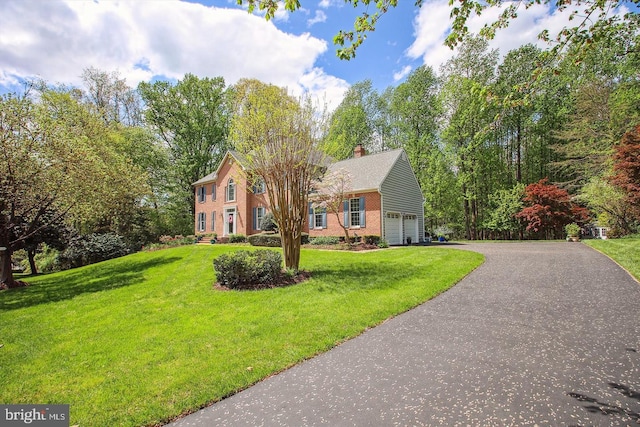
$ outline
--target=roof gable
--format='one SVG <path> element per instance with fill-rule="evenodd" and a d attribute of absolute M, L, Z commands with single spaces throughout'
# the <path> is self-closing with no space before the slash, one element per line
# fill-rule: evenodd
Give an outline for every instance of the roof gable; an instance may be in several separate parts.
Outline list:
<path fill-rule="evenodd" d="M 243 170 L 246 170 L 246 161 L 243 155 L 238 152 L 234 150 L 228 150 L 225 155 L 218 165 L 216 171 L 211 173 L 200 179 L 192 184 L 192 186 L 210 183 L 215 182 L 218 178 L 221 169 L 230 156 L 240 165 Z"/>
<path fill-rule="evenodd" d="M 378 190 L 397 161 L 404 152 L 401 148 L 394 150 L 366 155 L 361 157 L 353 158 L 334 163 L 329 166 L 328 171 L 332 172 L 344 169 L 351 175 L 351 185 L 353 191 Z"/>

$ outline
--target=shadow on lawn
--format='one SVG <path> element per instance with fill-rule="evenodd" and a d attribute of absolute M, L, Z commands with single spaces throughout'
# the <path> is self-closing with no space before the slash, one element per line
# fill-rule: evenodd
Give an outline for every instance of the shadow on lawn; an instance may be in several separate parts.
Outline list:
<path fill-rule="evenodd" d="M 123 262 L 115 265 L 111 263 L 101 263 L 66 272 L 63 276 L 57 274 L 41 279 L 27 287 L 11 289 L 0 292 L 0 310 L 9 310 L 33 306 L 40 304 L 59 301 L 73 298 L 78 295 L 120 288 L 141 282 L 144 278 L 143 274 L 147 269 L 174 262 L 182 258 L 176 257 L 167 257 L 138 262 Z M 23 279 L 29 283 L 29 277 Z"/>
<path fill-rule="evenodd" d="M 353 263 L 351 264 L 338 266 L 334 265 L 329 268 L 316 268 L 312 269 L 312 277 L 323 282 L 321 291 L 333 291 L 342 292 L 346 289 L 350 291 L 357 289 L 377 289 L 389 286 L 390 280 L 396 281 L 407 276 L 412 276 L 416 273 L 412 271 L 405 265 L 396 265 L 392 263 L 388 263 L 383 266 L 364 263 Z M 349 285 L 345 288 L 345 284 Z"/>

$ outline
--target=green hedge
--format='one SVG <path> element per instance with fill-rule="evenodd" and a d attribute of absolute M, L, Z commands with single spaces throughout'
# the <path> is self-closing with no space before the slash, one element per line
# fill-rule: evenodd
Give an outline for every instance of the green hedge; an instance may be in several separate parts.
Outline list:
<path fill-rule="evenodd" d="M 281 237 L 279 234 L 261 233 L 259 234 L 252 235 L 247 238 L 247 240 L 250 244 L 254 246 L 271 247 L 281 247 Z M 309 237 L 308 233 L 302 233 L 301 243 L 305 244 L 309 243 Z"/>
<path fill-rule="evenodd" d="M 245 236 L 241 234 L 233 234 L 229 235 L 229 243 L 245 243 L 247 240 L 246 236 Z"/>
<path fill-rule="evenodd" d="M 262 233 L 249 236 L 247 239 L 250 244 L 254 246 L 273 247 L 281 247 L 281 237 L 277 234 L 272 234 Z"/>
<path fill-rule="evenodd" d="M 213 260 L 213 264 L 217 279 L 220 284 L 232 289 L 241 288 L 251 288 L 261 285 L 268 285 L 275 284 L 281 275 L 282 267 L 282 255 L 278 252 L 269 250 L 247 251 L 242 250 L 235 252 L 223 254 Z"/>
<path fill-rule="evenodd" d="M 340 238 L 335 236 L 320 236 L 313 238 L 310 240 L 310 244 L 315 245 L 335 245 L 339 243 L 340 242 Z"/>

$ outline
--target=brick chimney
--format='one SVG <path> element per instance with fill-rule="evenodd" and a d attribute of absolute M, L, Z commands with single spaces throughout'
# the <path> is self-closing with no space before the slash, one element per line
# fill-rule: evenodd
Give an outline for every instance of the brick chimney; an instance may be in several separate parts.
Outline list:
<path fill-rule="evenodd" d="M 358 144 L 354 149 L 354 158 L 358 158 L 362 157 L 366 155 L 366 151 L 362 144 Z"/>

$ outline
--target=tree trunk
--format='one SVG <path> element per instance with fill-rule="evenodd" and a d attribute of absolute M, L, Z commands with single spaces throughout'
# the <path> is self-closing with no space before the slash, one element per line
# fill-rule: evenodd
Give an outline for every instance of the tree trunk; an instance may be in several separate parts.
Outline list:
<path fill-rule="evenodd" d="M 294 270 L 296 273 L 299 269 L 300 249 L 300 237 L 294 238 L 293 234 L 285 230 L 281 230 L 281 238 L 285 268 Z M 298 241 L 296 245 L 296 240 Z"/>
<path fill-rule="evenodd" d="M 11 258 L 11 252 L 8 246 L 4 247 L 0 247 L 0 288 L 6 287 L 7 288 L 14 288 L 19 286 L 13 277 Z"/>
<path fill-rule="evenodd" d="M 344 226 L 340 220 L 340 216 L 339 212 L 335 212 L 338 224 L 342 227 L 345 235 L 346 242 L 349 247 L 351 247 L 350 236 L 349 237 L 348 227 Z"/>
<path fill-rule="evenodd" d="M 18 287 L 18 285 L 13 277 L 11 257 L 12 254 L 8 231 L 3 220 L 7 220 L 5 216 L 0 216 L 0 288 L 13 288 Z"/>
<path fill-rule="evenodd" d="M 36 275 L 38 274 L 37 267 L 35 263 L 35 259 L 36 251 L 35 249 L 31 250 L 27 250 L 28 257 L 31 273 L 31 275 Z"/>

